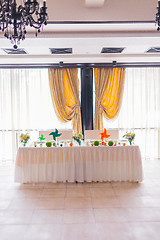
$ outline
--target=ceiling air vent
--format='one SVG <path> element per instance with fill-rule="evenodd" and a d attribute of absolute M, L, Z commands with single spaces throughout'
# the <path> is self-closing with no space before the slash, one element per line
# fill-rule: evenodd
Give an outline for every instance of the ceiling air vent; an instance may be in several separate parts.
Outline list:
<path fill-rule="evenodd" d="M 115 53 L 120 53 L 125 49 L 123 48 L 102 48 L 101 54 L 102 53 L 106 53 L 110 54 Z"/>
<path fill-rule="evenodd" d="M 160 47 L 152 47 L 145 52 L 147 53 L 160 53 Z"/>
<path fill-rule="evenodd" d="M 54 54 L 72 54 L 72 48 L 50 48 L 51 53 Z"/>
<path fill-rule="evenodd" d="M 12 54 L 10 55 L 15 54 L 13 55 L 18 54 L 27 54 L 27 52 L 23 49 L 2 49 L 8 54 Z"/>

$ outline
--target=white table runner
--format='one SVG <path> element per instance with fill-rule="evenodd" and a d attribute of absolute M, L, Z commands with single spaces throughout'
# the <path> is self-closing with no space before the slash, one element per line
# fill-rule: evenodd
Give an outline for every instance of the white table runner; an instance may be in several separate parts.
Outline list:
<path fill-rule="evenodd" d="M 15 167 L 15 181 L 20 183 L 43 182 L 76 182 L 74 181 L 82 182 L 86 181 L 88 182 L 97 181 L 101 182 L 106 181 L 130 181 L 139 182 L 143 180 L 142 162 L 141 155 L 139 147 L 134 145 L 135 146 L 117 146 L 107 147 L 101 146 L 97 147 L 93 146 L 79 147 L 56 147 L 46 148 L 48 147 L 30 148 L 26 147 L 18 149 Z"/>

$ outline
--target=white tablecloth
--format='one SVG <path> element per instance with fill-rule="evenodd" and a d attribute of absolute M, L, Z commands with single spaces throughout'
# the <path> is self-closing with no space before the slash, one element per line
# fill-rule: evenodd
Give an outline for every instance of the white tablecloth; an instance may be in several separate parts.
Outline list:
<path fill-rule="evenodd" d="M 33 148 L 26 147 L 18 149 L 15 167 L 15 181 L 20 183 L 35 182 L 76 182 L 74 181 L 82 182 L 86 181 L 88 182 L 97 181 L 101 182 L 106 181 L 132 181 L 139 182 L 143 180 L 142 162 L 140 150 L 138 146 L 117 146 L 107 147 L 101 146 L 97 147 L 93 146 L 80 147 L 76 147 L 53 147 L 49 148 L 45 147 Z"/>

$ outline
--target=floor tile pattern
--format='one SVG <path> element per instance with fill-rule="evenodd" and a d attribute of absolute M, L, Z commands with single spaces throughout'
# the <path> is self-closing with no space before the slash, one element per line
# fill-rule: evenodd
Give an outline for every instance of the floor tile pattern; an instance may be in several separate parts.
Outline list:
<path fill-rule="evenodd" d="M 0 239 L 4 240 L 93 240 L 159 240 L 160 238 L 160 160 L 156 159 L 147 159 L 143 160 L 144 176 L 144 181 L 141 183 L 115 182 L 97 183 L 58 183 L 22 184 L 14 183 L 14 164 L 8 163 L 0 165 Z"/>

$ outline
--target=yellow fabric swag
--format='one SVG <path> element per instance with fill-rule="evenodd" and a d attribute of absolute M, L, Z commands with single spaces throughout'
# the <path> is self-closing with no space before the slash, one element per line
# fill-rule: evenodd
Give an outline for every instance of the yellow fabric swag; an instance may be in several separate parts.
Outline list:
<path fill-rule="evenodd" d="M 123 68 L 95 68 L 94 72 L 95 74 L 95 86 L 96 94 L 95 92 L 96 97 L 95 102 L 95 130 L 102 130 L 103 128 L 103 115 L 107 120 L 115 118 L 118 114 L 121 106 L 124 87 L 125 75 L 125 69 Z"/>
<path fill-rule="evenodd" d="M 53 104 L 57 115 L 60 120 L 65 123 L 66 122 L 72 120 L 73 128 L 74 132 L 77 133 L 82 133 L 81 116 L 80 106 L 79 95 L 79 82 L 77 74 L 78 69 L 49 69 L 49 79 L 51 94 Z"/>

